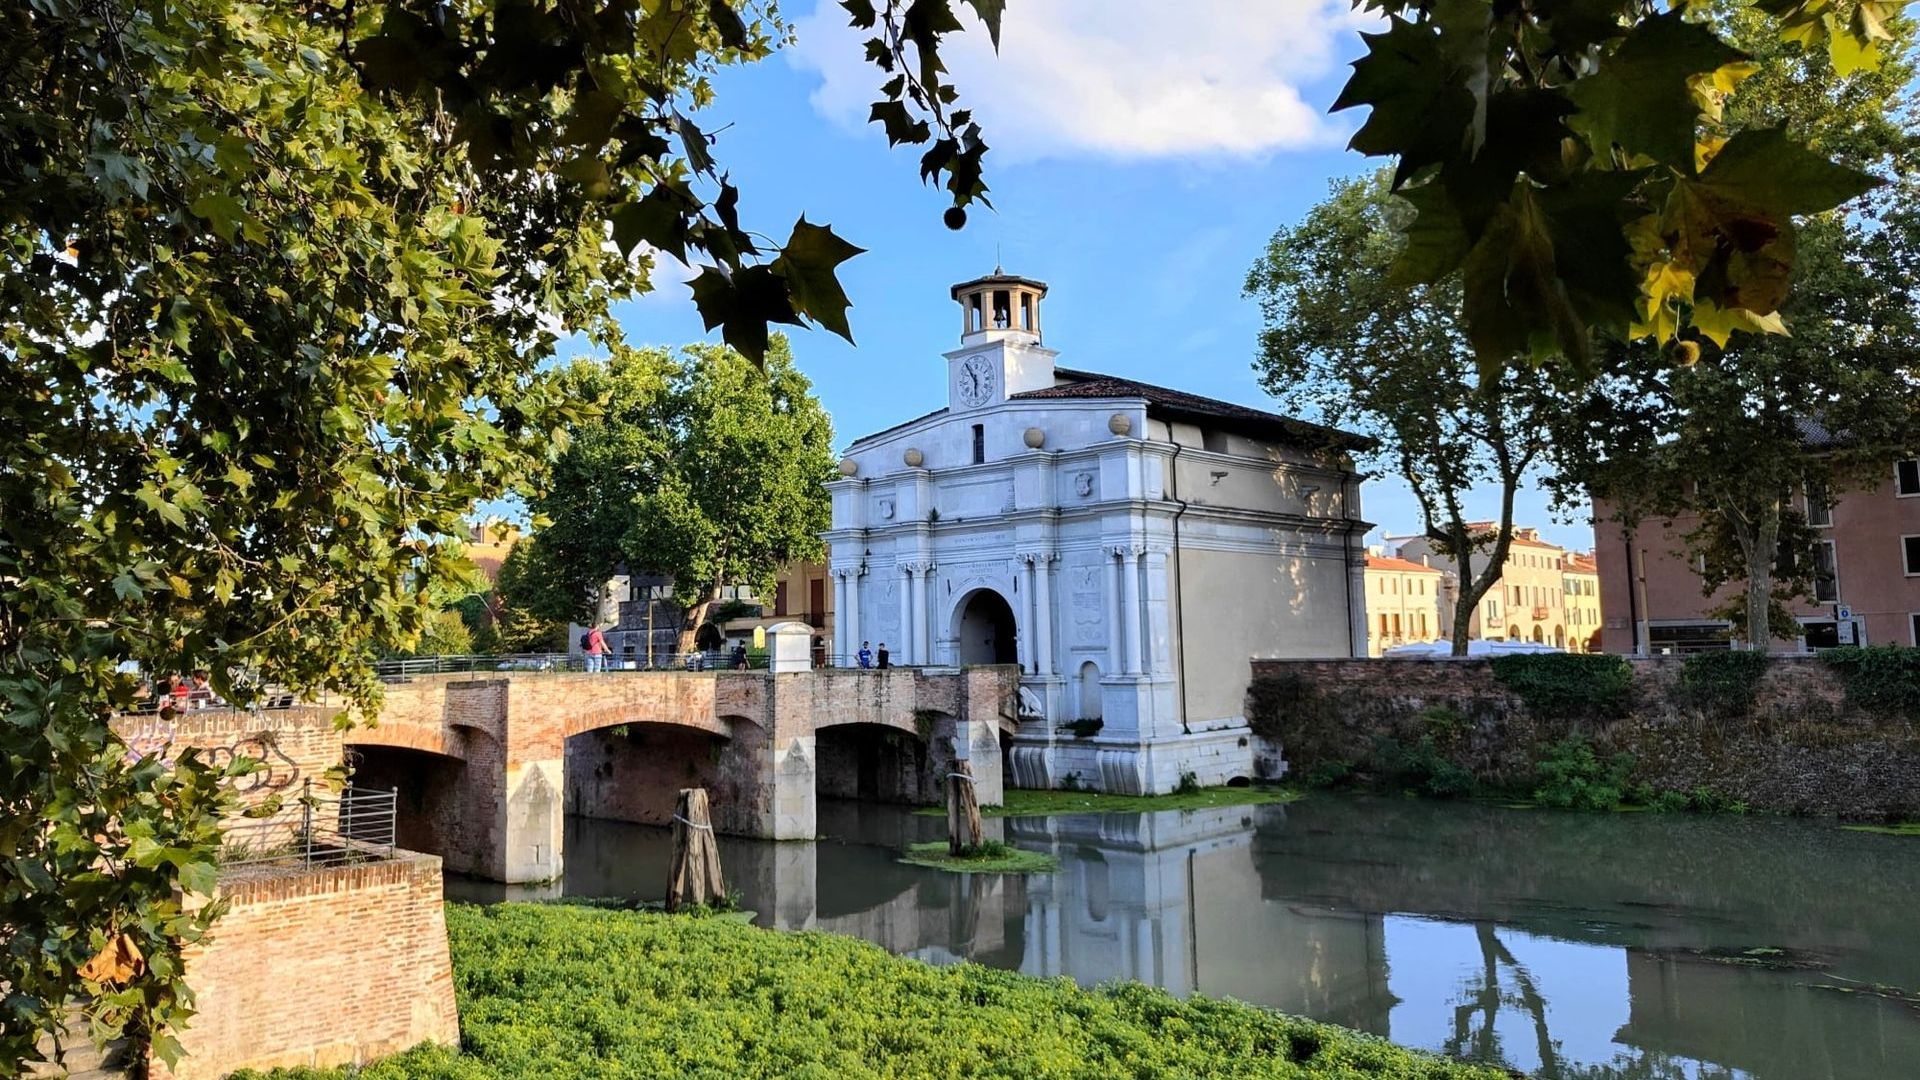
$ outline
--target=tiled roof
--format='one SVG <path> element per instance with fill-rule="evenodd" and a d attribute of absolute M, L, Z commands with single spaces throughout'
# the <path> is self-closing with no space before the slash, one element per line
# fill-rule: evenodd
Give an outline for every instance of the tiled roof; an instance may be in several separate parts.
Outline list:
<path fill-rule="evenodd" d="M 1436 568 L 1396 557 L 1378 556 L 1368 556 L 1366 560 L 1366 569 L 1371 570 L 1402 572 L 1413 572 L 1439 574 L 1443 571 Z"/>
<path fill-rule="evenodd" d="M 1012 400 L 1139 398 L 1147 401 L 1149 414 L 1169 419 L 1192 421 L 1261 438 L 1277 439 L 1308 448 L 1370 449 L 1375 441 L 1363 436 L 1240 405 L 1112 375 L 1056 367 L 1057 385 L 1012 395 Z"/>

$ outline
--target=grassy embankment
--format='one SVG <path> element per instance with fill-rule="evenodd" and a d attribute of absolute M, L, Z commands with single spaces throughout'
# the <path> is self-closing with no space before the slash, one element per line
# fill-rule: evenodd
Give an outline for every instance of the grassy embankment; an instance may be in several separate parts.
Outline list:
<path fill-rule="evenodd" d="M 1180 999 L 1133 983 L 1088 992 L 1063 979 L 1043 980 L 971 965 L 936 968 L 836 934 L 771 932 L 728 921 L 556 905 L 507 904 L 487 909 L 450 905 L 448 923 L 463 1035 L 462 1051 L 424 1046 L 360 1069 L 292 1070 L 274 1075 L 303 1080 L 525 1080 L 578 1077 L 660 1080 L 996 1078 L 1192 1077 L 1308 1080 L 1506 1080 L 1506 1072 L 1448 1062 L 1346 1030 L 1217 999 Z"/>
<path fill-rule="evenodd" d="M 1291 802 L 1301 797 L 1301 792 L 1291 788 L 1242 786 L 1201 788 L 1160 795 L 1122 795 L 1058 789 L 1049 790 L 1005 789 L 1003 805 L 981 807 L 982 816 L 1049 816 L 1106 812 L 1129 813 L 1171 810 L 1191 810 L 1217 807 Z M 945 807 L 923 807 L 915 813 L 933 816 L 945 816 Z"/>

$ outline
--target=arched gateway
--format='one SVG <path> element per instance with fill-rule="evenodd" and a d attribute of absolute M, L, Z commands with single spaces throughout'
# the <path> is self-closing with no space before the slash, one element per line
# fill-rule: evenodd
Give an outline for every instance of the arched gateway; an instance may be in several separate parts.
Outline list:
<path fill-rule="evenodd" d="M 953 631 L 957 646 L 957 662 L 962 665 L 1017 664 L 1017 630 L 1012 607 L 996 590 L 980 587 L 964 597 L 955 610 Z"/>

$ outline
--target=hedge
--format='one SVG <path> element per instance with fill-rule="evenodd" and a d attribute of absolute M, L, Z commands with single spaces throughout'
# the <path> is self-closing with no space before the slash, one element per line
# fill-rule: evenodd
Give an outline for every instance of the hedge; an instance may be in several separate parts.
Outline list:
<path fill-rule="evenodd" d="M 359 1069 L 280 1071 L 274 1076 L 308 1080 L 495 1080 L 563 1077 L 841 1080 L 865 1078 L 1285 1078 L 1295 1080 L 1506 1080 L 1506 1071 L 1451 1062 L 1344 1029 L 1218 999 L 1184 999 L 1131 982 L 1088 992 L 1065 979 L 1044 980 L 969 964 L 936 968 L 836 934 L 770 932 L 734 922 L 560 905 L 505 904 L 489 908 L 450 905 L 448 923 L 463 1032 L 463 1051 L 424 1046 Z"/>

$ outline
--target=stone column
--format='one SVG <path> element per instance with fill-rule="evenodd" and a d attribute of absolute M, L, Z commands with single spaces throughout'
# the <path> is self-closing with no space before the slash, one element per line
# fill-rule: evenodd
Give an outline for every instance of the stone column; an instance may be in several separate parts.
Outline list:
<path fill-rule="evenodd" d="M 1123 650 L 1124 672 L 1130 676 L 1141 673 L 1141 646 L 1140 565 L 1141 547 L 1130 545 L 1122 549 L 1123 621 Z"/>
<path fill-rule="evenodd" d="M 1036 577 L 1035 604 L 1039 614 L 1036 622 L 1038 645 L 1037 655 L 1039 664 L 1038 673 L 1043 676 L 1052 675 L 1054 670 L 1055 646 L 1052 625 L 1052 608 L 1050 578 L 1052 554 L 1046 553 L 1038 557 Z"/>
<path fill-rule="evenodd" d="M 834 582 L 834 629 L 832 647 L 833 653 L 828 665 L 833 667 L 844 666 L 848 651 L 845 645 L 848 607 L 847 602 L 846 575 L 845 570 L 835 569 L 831 571 Z"/>
<path fill-rule="evenodd" d="M 1038 674 L 1040 645 L 1037 633 L 1037 592 L 1035 581 L 1038 556 L 1031 554 L 1020 555 L 1025 578 L 1020 637 L 1025 645 L 1025 655 L 1021 657 L 1023 673 Z"/>
<path fill-rule="evenodd" d="M 898 627 L 899 639 L 892 645 L 891 653 L 902 663 L 910 664 L 915 662 L 911 647 L 911 630 L 913 613 L 911 584 L 913 575 L 913 567 L 908 564 L 896 564 L 901 576 L 898 583 L 899 597 L 899 620 Z"/>
<path fill-rule="evenodd" d="M 1122 617 L 1121 600 L 1122 586 L 1115 573 L 1115 565 L 1124 565 L 1118 561 L 1123 548 L 1114 546 L 1102 549 L 1107 565 L 1104 580 L 1104 596 L 1108 642 L 1106 675 L 1118 675 L 1125 669 L 1122 636 Z"/>
<path fill-rule="evenodd" d="M 846 595 L 847 601 L 845 622 L 847 637 L 846 644 L 847 666 L 858 667 L 857 655 L 862 638 L 859 578 L 863 569 L 860 566 L 846 568 Z"/>
<path fill-rule="evenodd" d="M 1353 538 L 1349 538 L 1346 554 L 1347 558 L 1349 609 L 1350 654 L 1354 657 L 1369 657 L 1367 616 L 1365 597 L 1365 550 Z"/>
<path fill-rule="evenodd" d="M 912 566 L 912 606 L 915 616 L 911 631 L 911 653 L 914 664 L 932 664 L 928 631 L 930 616 L 927 606 L 927 588 L 929 575 L 933 568 L 932 563 L 919 563 Z"/>
<path fill-rule="evenodd" d="M 1173 603 L 1168 567 L 1168 551 L 1163 548 L 1148 548 L 1144 560 L 1145 582 L 1145 612 L 1146 624 L 1143 636 L 1144 657 L 1143 670 L 1156 675 L 1172 674 L 1171 658 L 1173 647 L 1171 610 Z"/>

